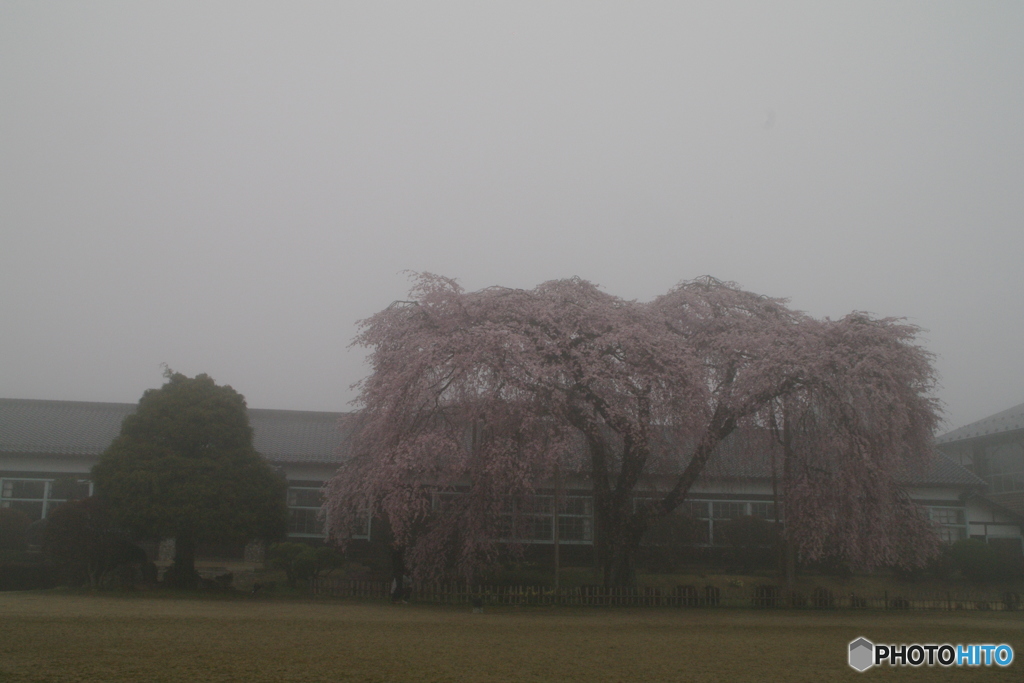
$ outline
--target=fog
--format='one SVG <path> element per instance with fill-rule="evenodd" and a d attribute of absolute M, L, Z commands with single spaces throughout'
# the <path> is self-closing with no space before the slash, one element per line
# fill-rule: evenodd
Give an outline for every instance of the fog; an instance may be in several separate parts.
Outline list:
<path fill-rule="evenodd" d="M 457 277 L 465 288 L 529 286 L 577 274 L 620 296 L 648 301 L 680 281 L 708 274 L 778 297 L 813 315 L 837 317 L 856 309 L 906 318 L 925 329 L 921 342 L 935 354 L 949 429 L 1024 401 L 1024 279 L 1020 266 L 1024 240 L 1024 6 L 1019 3 L 639 3 L 35 3 L 0 3 L 0 397 L 133 402 L 161 381 L 162 363 L 188 375 L 205 372 L 245 394 L 251 407 L 346 411 L 355 395 L 349 386 L 367 373 L 362 350 L 347 348 L 359 321 L 406 294 L 409 270 Z"/>

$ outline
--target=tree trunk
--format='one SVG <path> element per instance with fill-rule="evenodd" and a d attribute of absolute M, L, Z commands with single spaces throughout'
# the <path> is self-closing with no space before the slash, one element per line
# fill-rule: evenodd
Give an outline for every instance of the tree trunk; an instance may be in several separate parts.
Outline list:
<path fill-rule="evenodd" d="M 633 548 L 628 545 L 620 545 L 613 548 L 611 555 L 606 562 L 604 570 L 606 588 L 615 587 L 633 587 L 636 581 L 635 566 L 635 553 Z"/>
<path fill-rule="evenodd" d="M 784 564 L 784 573 L 785 583 L 788 590 L 792 590 L 795 581 L 796 557 L 795 546 L 788 538 L 784 538 L 783 542 Z"/>
<path fill-rule="evenodd" d="M 199 576 L 195 569 L 195 553 L 196 541 L 194 535 L 188 533 L 178 534 L 175 540 L 175 555 L 173 563 L 165 576 L 165 583 L 172 587 L 192 589 L 196 588 L 199 582 Z"/>
<path fill-rule="evenodd" d="M 636 581 L 635 566 L 636 554 L 639 549 L 640 541 L 646 526 L 635 512 L 605 508 L 606 513 L 598 517 L 598 534 L 604 586 L 608 588 L 613 587 L 633 587 Z"/>
<path fill-rule="evenodd" d="M 391 591 L 390 596 L 392 602 L 399 602 L 403 599 L 404 591 L 404 582 L 406 573 L 405 556 L 405 546 L 398 546 L 393 548 L 391 558 L 392 576 Z"/>
<path fill-rule="evenodd" d="M 796 557 L 796 546 L 791 536 L 792 528 L 788 520 L 787 499 L 786 493 L 791 481 L 791 471 L 793 459 L 791 426 L 787 404 L 783 399 L 782 408 L 783 425 L 780 431 L 773 418 L 772 429 L 783 450 L 783 493 L 780 500 L 776 479 L 774 452 L 772 458 L 773 484 L 773 492 L 775 503 L 775 513 L 779 542 L 779 562 L 787 589 L 792 590 L 795 579 Z M 781 517 L 785 521 L 781 529 L 778 525 Z"/>

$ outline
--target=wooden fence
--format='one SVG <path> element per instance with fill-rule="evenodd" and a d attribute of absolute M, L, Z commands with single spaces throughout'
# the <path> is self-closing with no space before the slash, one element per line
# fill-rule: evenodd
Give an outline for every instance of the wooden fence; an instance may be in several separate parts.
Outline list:
<path fill-rule="evenodd" d="M 951 593 L 904 597 L 898 594 L 886 592 L 881 595 L 838 593 L 820 587 L 809 592 L 787 591 L 774 585 L 763 585 L 740 590 L 730 589 L 724 591 L 714 586 L 678 586 L 668 591 L 655 588 L 605 588 L 601 585 L 559 589 L 531 586 L 469 586 L 464 583 L 414 585 L 407 597 L 412 602 L 455 605 L 494 606 L 549 606 L 553 605 L 609 607 L 736 607 L 810 609 L 826 609 L 1015 611 L 1024 609 L 1020 594 Z M 330 577 L 313 579 L 311 588 L 314 597 L 332 597 L 390 599 L 390 583 L 383 581 L 355 580 Z"/>

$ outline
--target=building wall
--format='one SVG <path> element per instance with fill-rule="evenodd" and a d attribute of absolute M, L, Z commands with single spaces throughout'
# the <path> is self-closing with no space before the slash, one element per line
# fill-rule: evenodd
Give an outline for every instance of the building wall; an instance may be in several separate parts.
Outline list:
<path fill-rule="evenodd" d="M 98 460 L 98 456 L 84 455 L 0 453 L 0 506 L 22 509 L 33 521 L 44 518 L 60 503 L 91 495 L 92 487 L 89 481 L 91 468 Z M 290 528 L 297 531 L 289 534 L 297 538 L 324 538 L 316 514 L 320 507 L 319 490 L 337 468 L 331 464 L 271 463 L 283 470 L 289 485 Z M 84 484 L 73 491 L 65 491 L 70 482 Z M 316 493 L 315 505 L 310 505 L 310 493 Z"/>
<path fill-rule="evenodd" d="M 996 503 L 1020 515 L 1024 515 L 1024 431 L 1010 431 L 996 434 L 989 434 L 952 443 L 939 443 L 938 448 L 959 464 L 985 481 L 987 485 L 986 496 Z"/>
<path fill-rule="evenodd" d="M 67 497 L 58 490 L 69 482 L 87 480 L 96 456 L 71 456 L 56 454 L 5 454 L 0 454 L 0 506 L 23 508 L 35 518 L 43 517 Z M 916 487 L 909 491 L 911 497 L 929 510 L 929 514 L 939 527 L 944 540 L 951 542 L 964 538 L 1021 538 L 1020 521 L 975 497 L 965 504 L 969 492 L 963 488 L 947 487 Z M 761 480 L 728 480 L 698 483 L 680 510 L 707 526 L 706 545 L 716 544 L 715 526 L 740 516 L 752 516 L 772 520 L 775 516 L 771 483 Z M 319 512 L 322 502 L 321 486 L 335 473 L 335 464 L 271 462 L 283 471 L 288 481 L 289 537 L 295 540 L 315 541 L 325 538 Z M 594 541 L 594 521 L 593 506 L 586 481 L 568 476 L 561 490 L 561 503 L 557 520 L 560 544 L 592 545 Z M 553 544 L 555 528 L 555 490 L 540 490 L 528 504 L 512 504 L 508 512 L 510 525 L 528 529 L 526 542 L 534 544 Z M 365 530 L 356 530 L 356 538 L 370 538 L 370 524 L 368 518 Z M 77 495 L 88 495 L 92 488 L 79 488 Z M 652 491 L 660 488 L 653 480 L 647 485 Z M 642 503 L 645 497 L 641 490 L 636 497 Z M 30 499 L 17 494 L 33 493 Z"/>
<path fill-rule="evenodd" d="M 1021 528 L 1019 522 L 1009 515 L 996 509 L 981 499 L 973 499 L 967 502 L 967 514 L 970 521 L 969 528 L 969 537 L 987 541 L 993 538 L 1021 538 Z"/>

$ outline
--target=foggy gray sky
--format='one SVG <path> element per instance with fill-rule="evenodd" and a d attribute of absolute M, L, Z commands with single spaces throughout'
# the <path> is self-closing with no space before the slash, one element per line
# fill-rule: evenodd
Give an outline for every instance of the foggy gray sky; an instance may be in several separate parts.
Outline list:
<path fill-rule="evenodd" d="M 649 300 L 681 280 L 708 274 L 778 297 L 814 315 L 838 317 L 854 309 L 907 318 L 926 329 L 925 345 L 937 355 L 949 429 L 1024 401 L 1024 274 L 1024 3 L 955 3 L 595 3 L 46 3 L 1 1 L 0 6 L 0 397 L 134 402 L 162 381 L 160 363 L 190 375 L 204 372 L 244 393 L 252 407 L 345 411 L 354 395 L 348 386 L 368 372 L 361 351 L 347 350 L 357 322 L 405 294 L 407 269 L 455 276 L 469 290 L 495 284 L 527 288 L 549 279 L 580 275 L 619 296 Z"/>

